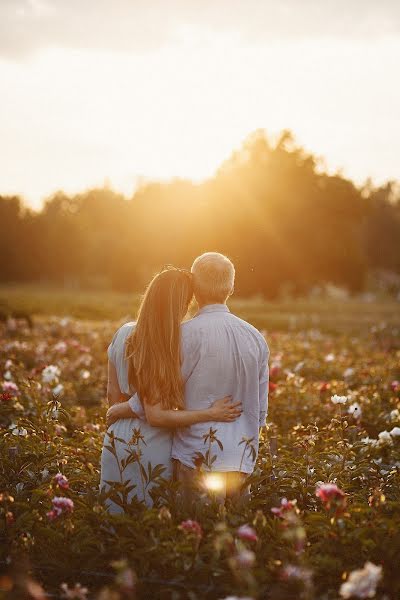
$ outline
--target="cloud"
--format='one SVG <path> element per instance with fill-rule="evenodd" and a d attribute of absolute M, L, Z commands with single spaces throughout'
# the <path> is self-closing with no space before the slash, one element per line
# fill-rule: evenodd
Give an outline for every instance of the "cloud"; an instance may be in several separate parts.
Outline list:
<path fill-rule="evenodd" d="M 65 47 L 75 49 L 99 49 L 130 52 L 144 52 L 159 48 L 178 36 L 183 26 L 204 31 L 234 33 L 242 37 L 246 43 L 264 43 L 269 40 L 325 37 L 330 36 L 344 38 L 375 38 L 400 32 L 400 3 L 396 0 L 187 0 L 0 0 L 0 57 L 19 59 L 47 47 Z"/>

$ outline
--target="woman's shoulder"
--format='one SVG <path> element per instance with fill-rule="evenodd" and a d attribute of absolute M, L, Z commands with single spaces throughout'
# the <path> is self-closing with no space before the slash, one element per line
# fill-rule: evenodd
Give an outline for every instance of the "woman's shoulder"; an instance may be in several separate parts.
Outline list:
<path fill-rule="evenodd" d="M 127 337 L 133 330 L 136 324 L 136 322 L 131 321 L 133 322 L 128 322 L 119 327 L 115 334 L 115 338 L 119 337 L 120 338 L 122 339 Z"/>

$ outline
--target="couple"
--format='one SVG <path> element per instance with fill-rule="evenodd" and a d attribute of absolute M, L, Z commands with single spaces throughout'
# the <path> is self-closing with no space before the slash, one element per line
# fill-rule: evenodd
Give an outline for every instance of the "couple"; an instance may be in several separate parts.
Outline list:
<path fill-rule="evenodd" d="M 151 507 L 150 488 L 143 485 L 143 474 L 137 460 L 127 460 L 127 448 L 138 452 L 143 467 L 162 465 L 164 478 L 173 478 L 181 482 L 184 489 L 188 490 L 199 483 L 199 456 L 205 472 L 218 473 L 219 495 L 223 498 L 238 496 L 247 476 L 253 472 L 258 446 L 259 428 L 265 425 L 268 401 L 268 346 L 259 331 L 230 312 L 225 302 L 234 290 L 235 269 L 231 261 L 220 253 L 209 252 L 195 259 L 190 272 L 175 268 L 167 268 L 154 277 L 146 291 L 135 323 L 127 323 L 117 331 L 108 349 L 108 398 L 110 407 L 107 413 L 107 426 L 101 460 L 101 488 L 108 492 L 111 482 L 125 483 L 135 487 L 129 491 L 128 500 L 135 495 Z M 195 317 L 183 322 L 194 293 L 199 309 Z M 212 443 L 211 455 L 206 456 L 211 440 L 204 441 L 212 426 L 220 443 Z M 124 512 L 115 502 L 108 500 L 109 512 Z"/>

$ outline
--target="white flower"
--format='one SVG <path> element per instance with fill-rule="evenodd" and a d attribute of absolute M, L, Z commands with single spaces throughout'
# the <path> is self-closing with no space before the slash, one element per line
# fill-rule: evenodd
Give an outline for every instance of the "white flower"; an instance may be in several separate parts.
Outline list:
<path fill-rule="evenodd" d="M 361 406 L 356 402 L 352 404 L 351 404 L 348 409 L 348 413 L 352 415 L 356 418 L 360 418 L 362 414 Z"/>
<path fill-rule="evenodd" d="M 400 436 L 400 427 L 395 427 L 389 432 L 392 437 L 396 437 Z"/>
<path fill-rule="evenodd" d="M 347 396 L 341 396 L 334 394 L 336 395 L 331 396 L 331 402 L 335 404 L 344 404 L 347 402 L 348 398 Z"/>
<path fill-rule="evenodd" d="M 63 392 L 64 391 L 64 387 L 62 384 L 58 384 L 57 386 L 52 389 L 53 395 L 56 397 L 60 396 Z"/>
<path fill-rule="evenodd" d="M 355 371 L 353 368 L 350 367 L 346 369 L 343 375 L 344 377 L 345 378 L 351 378 Z"/>
<path fill-rule="evenodd" d="M 42 372 L 42 381 L 45 383 L 51 383 L 55 382 L 60 374 L 60 368 L 54 365 L 50 365 L 46 367 L 45 367 Z"/>
<path fill-rule="evenodd" d="M 8 381 L 11 381 L 12 379 L 12 375 L 10 371 L 11 370 L 7 370 L 4 374 L 4 379 Z"/>
<path fill-rule="evenodd" d="M 353 597 L 362 599 L 369 598 L 373 598 L 375 595 L 377 585 L 382 576 L 382 567 L 374 564 L 370 562 L 366 562 L 363 568 L 351 572 L 347 581 L 341 585 L 340 592 L 340 596 L 345 599 Z"/>
<path fill-rule="evenodd" d="M 373 447 L 377 446 L 378 444 L 378 440 L 372 438 L 366 437 L 364 438 L 362 438 L 361 441 L 362 442 L 365 444 L 370 445 Z"/>
<path fill-rule="evenodd" d="M 81 369 L 80 375 L 83 380 L 86 380 L 90 378 L 90 372 L 87 370 L 83 369 L 82 371 Z"/>
<path fill-rule="evenodd" d="M 393 443 L 391 435 L 387 430 L 380 432 L 378 435 L 378 441 L 379 445 L 392 445 Z"/>
<path fill-rule="evenodd" d="M 329 354 L 325 356 L 325 361 L 327 362 L 331 362 L 335 359 L 335 355 L 333 353 L 329 353 Z"/>
<path fill-rule="evenodd" d="M 400 420 L 400 411 L 396 408 L 390 412 L 390 418 L 393 422 L 394 421 Z"/>
<path fill-rule="evenodd" d="M 17 436 L 21 436 L 23 437 L 27 436 L 28 433 L 26 429 L 24 428 L 20 428 L 16 427 L 12 430 L 12 434 Z"/>

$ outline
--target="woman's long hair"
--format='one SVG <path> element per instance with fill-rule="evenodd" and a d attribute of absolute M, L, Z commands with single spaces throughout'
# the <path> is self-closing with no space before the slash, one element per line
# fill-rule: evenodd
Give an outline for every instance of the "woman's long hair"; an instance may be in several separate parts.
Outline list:
<path fill-rule="evenodd" d="M 128 362 L 128 378 L 131 389 L 137 391 L 142 402 L 146 401 L 152 404 L 161 403 L 164 409 L 183 408 L 183 382 L 181 372 L 180 331 L 181 323 L 187 311 L 193 295 L 192 279 L 189 271 L 169 267 L 156 275 L 150 283 L 146 291 L 139 309 L 136 327 L 128 338 L 126 348 L 126 358 Z"/>

